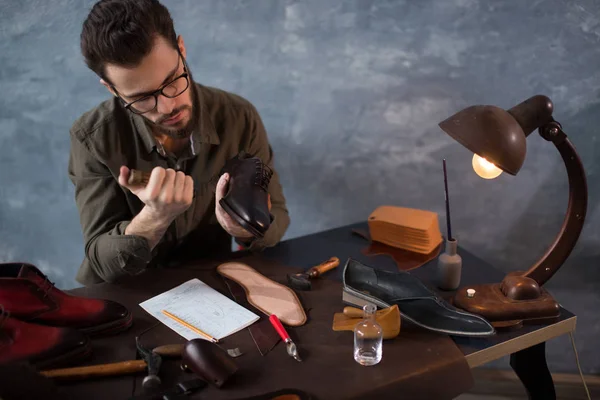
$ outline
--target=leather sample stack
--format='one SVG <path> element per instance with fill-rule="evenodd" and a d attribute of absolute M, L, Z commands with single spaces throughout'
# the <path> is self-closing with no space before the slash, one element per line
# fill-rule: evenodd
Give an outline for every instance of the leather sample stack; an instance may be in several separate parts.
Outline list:
<path fill-rule="evenodd" d="M 423 254 L 428 254 L 435 250 L 438 245 L 442 242 L 442 238 L 439 226 L 437 213 L 429 211 L 400 207 L 390 206 L 380 206 L 369 215 L 368 223 L 371 239 L 374 241 L 383 243 L 390 246 Z"/>

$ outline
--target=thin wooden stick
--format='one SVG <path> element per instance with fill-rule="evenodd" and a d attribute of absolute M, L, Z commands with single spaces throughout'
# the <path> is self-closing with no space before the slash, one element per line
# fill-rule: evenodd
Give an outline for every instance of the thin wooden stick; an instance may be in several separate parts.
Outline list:
<path fill-rule="evenodd" d="M 448 191 L 447 176 L 446 165 L 446 161 L 444 158 L 443 163 L 444 180 L 445 192 L 446 213 L 447 231 L 448 240 L 452 241 L 453 240 L 451 230 L 451 219 L 450 215 L 449 196 Z"/>

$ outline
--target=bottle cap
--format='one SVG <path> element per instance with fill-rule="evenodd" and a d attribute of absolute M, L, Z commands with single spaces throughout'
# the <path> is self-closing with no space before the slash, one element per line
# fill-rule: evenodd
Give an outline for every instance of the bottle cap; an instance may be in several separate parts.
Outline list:
<path fill-rule="evenodd" d="M 471 297 L 470 298 L 474 297 L 475 293 L 476 293 L 475 289 L 467 289 L 467 297 Z"/>

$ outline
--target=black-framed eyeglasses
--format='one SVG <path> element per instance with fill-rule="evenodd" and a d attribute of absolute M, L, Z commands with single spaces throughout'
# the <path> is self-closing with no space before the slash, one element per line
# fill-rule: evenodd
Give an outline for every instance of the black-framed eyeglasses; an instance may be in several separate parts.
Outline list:
<path fill-rule="evenodd" d="M 136 114 L 143 114 L 154 110 L 158 103 L 158 96 L 162 95 L 168 98 L 174 98 L 185 92 L 189 86 L 189 75 L 187 65 L 183 57 L 179 51 L 179 58 L 183 61 L 184 68 L 184 72 L 169 82 L 168 82 L 155 91 L 138 99 L 128 103 L 123 99 L 114 86 L 112 88 L 123 103 L 125 108 Z"/>

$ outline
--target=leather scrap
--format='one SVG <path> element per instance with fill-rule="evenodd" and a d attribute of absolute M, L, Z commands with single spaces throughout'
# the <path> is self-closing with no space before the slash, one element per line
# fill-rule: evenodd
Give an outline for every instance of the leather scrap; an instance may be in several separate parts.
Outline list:
<path fill-rule="evenodd" d="M 260 312 L 248 302 L 244 289 L 236 282 L 226 278 L 222 277 L 231 294 L 236 302 L 245 308 L 259 315 L 260 319 L 247 328 L 261 355 L 264 356 L 280 341 L 280 337 L 270 324 L 264 313 Z"/>

